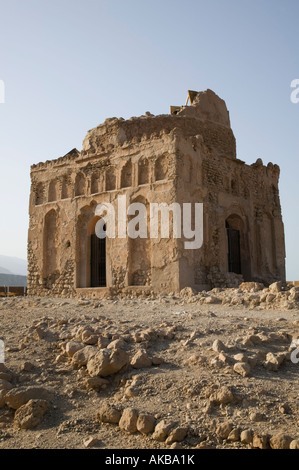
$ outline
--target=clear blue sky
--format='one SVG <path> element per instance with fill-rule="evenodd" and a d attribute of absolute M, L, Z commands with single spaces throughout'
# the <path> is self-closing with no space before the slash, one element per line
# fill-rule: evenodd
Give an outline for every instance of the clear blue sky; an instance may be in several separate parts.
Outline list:
<path fill-rule="evenodd" d="M 112 116 L 128 118 L 149 111 L 155 114 L 168 113 L 170 105 L 185 104 L 187 89 L 201 90 L 212 89 L 225 100 L 230 111 L 232 127 L 237 140 L 237 156 L 250 165 L 260 156 L 266 165 L 270 160 L 281 167 L 280 192 L 286 236 L 287 262 L 287 278 L 299 280 L 298 192 L 299 182 L 299 104 L 293 104 L 290 99 L 292 79 L 299 78 L 298 29 L 299 0 L 36 0 L 0 0 L 0 78 L 5 84 L 5 103 L 0 105 L 0 176 L 1 210 L 0 254 L 26 258 L 28 219 L 28 205 L 30 185 L 30 164 L 62 156 L 76 146 L 81 151 L 83 139 L 87 131 Z"/>

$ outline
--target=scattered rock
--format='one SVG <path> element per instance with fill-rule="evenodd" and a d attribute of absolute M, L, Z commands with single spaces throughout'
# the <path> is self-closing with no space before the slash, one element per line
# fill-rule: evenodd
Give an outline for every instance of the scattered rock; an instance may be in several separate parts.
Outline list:
<path fill-rule="evenodd" d="M 221 340 L 217 339 L 213 342 L 212 348 L 215 352 L 222 353 L 220 352 L 225 352 L 227 351 L 227 347 L 225 346 Z"/>
<path fill-rule="evenodd" d="M 298 451 L 299 447 L 299 440 L 292 440 L 289 447 L 291 449 L 297 449 Z"/>
<path fill-rule="evenodd" d="M 269 287 L 269 291 L 272 293 L 277 293 L 281 292 L 283 284 L 282 281 L 280 281 L 272 283 Z"/>
<path fill-rule="evenodd" d="M 106 387 L 109 383 L 109 381 L 108 380 L 101 377 L 95 376 L 97 377 L 88 377 L 84 378 L 83 382 L 84 386 L 88 389 L 92 389 L 97 390 L 101 388 L 106 388 Z"/>
<path fill-rule="evenodd" d="M 38 400 L 49 401 L 53 399 L 53 392 L 43 387 L 18 387 L 8 391 L 5 397 L 5 403 L 11 408 L 16 410 L 27 403 L 28 401 L 33 400 Z"/>
<path fill-rule="evenodd" d="M 241 443 L 246 444 L 251 444 L 253 440 L 253 434 L 252 430 L 243 430 L 240 435 L 240 439 Z"/>
<path fill-rule="evenodd" d="M 252 447 L 255 448 L 264 449 L 268 449 L 269 447 L 269 435 L 254 433 L 252 443 Z"/>
<path fill-rule="evenodd" d="M 5 391 L 5 392 L 12 389 L 13 387 L 11 383 L 7 380 L 3 379 L 0 379 L 0 391 Z"/>
<path fill-rule="evenodd" d="M 65 350 L 66 354 L 70 357 L 73 357 L 76 352 L 84 348 L 84 344 L 80 342 L 76 341 L 69 341 L 71 342 L 67 342 L 65 346 Z"/>
<path fill-rule="evenodd" d="M 280 433 L 275 435 L 270 438 L 270 447 L 273 449 L 289 449 L 291 443 L 293 439 L 289 435 L 282 433 Z"/>
<path fill-rule="evenodd" d="M 90 359 L 94 356 L 95 356 L 98 351 L 97 347 L 88 345 L 90 346 L 86 346 L 83 348 L 74 353 L 72 357 L 72 364 L 77 367 L 80 367 L 86 365 Z"/>
<path fill-rule="evenodd" d="M 101 349 L 93 356 L 89 360 L 87 364 L 87 371 L 91 377 L 98 376 L 107 376 L 112 375 L 120 371 L 123 367 L 127 365 L 129 361 L 129 357 L 125 350 L 117 349 L 111 349 L 113 350 L 105 349 Z"/>
<path fill-rule="evenodd" d="M 132 367 L 137 369 L 142 368 L 146 368 L 151 366 L 152 365 L 152 361 L 148 356 L 145 350 L 139 350 L 141 351 L 137 351 L 133 358 L 131 360 L 130 364 Z"/>
<path fill-rule="evenodd" d="M 235 363 L 233 368 L 235 372 L 244 377 L 246 377 L 250 374 L 251 370 L 251 369 L 250 365 L 246 362 L 238 362 L 236 363 Z"/>
<path fill-rule="evenodd" d="M 28 429 L 37 427 L 42 421 L 45 414 L 49 410 L 49 405 L 47 401 L 38 399 L 32 399 L 25 404 L 21 406 L 16 410 L 14 418 L 14 422 L 19 428 L 24 429 Z"/>
<path fill-rule="evenodd" d="M 239 441 L 240 439 L 240 429 L 238 428 L 234 428 L 229 434 L 227 438 L 227 440 L 234 442 Z"/>
<path fill-rule="evenodd" d="M 155 427 L 154 432 L 152 436 L 153 439 L 158 441 L 161 442 L 165 441 L 168 436 L 170 431 L 173 426 L 173 424 L 171 423 L 169 423 L 164 420 L 161 420 Z"/>
<path fill-rule="evenodd" d="M 139 415 L 137 421 L 137 430 L 143 434 L 148 434 L 152 432 L 153 432 L 155 424 L 155 418 L 151 415 L 142 413 L 140 414 Z"/>
<path fill-rule="evenodd" d="M 266 416 L 263 413 L 259 412 L 251 412 L 249 416 L 250 421 L 255 422 L 261 422 L 266 420 Z"/>
<path fill-rule="evenodd" d="M 86 448 L 99 447 L 101 445 L 101 441 L 97 438 L 91 437 L 84 441 L 84 445 Z"/>
<path fill-rule="evenodd" d="M 113 405 L 103 404 L 98 411 L 97 416 L 97 417 L 101 422 L 106 423 L 114 424 L 118 424 L 121 418 L 122 412 L 114 406 Z"/>
<path fill-rule="evenodd" d="M 177 427 L 173 429 L 172 429 L 169 434 L 165 442 L 168 446 L 169 445 L 175 442 L 179 442 L 183 441 L 186 436 L 188 432 L 188 428 L 186 427 Z"/>
<path fill-rule="evenodd" d="M 226 386 L 222 386 L 222 387 L 213 393 L 211 394 L 209 398 L 211 403 L 220 405 L 221 404 L 225 404 L 232 403 L 236 401 L 236 398 L 229 387 Z"/>
<path fill-rule="evenodd" d="M 122 414 L 119 422 L 119 426 L 121 430 L 131 433 L 135 433 L 137 430 L 138 411 L 136 409 L 130 408 L 125 408 Z"/>
<path fill-rule="evenodd" d="M 216 429 L 216 433 L 219 437 L 223 439 L 227 439 L 233 429 L 233 423 L 228 421 L 225 422 L 220 424 L 219 424 Z"/>

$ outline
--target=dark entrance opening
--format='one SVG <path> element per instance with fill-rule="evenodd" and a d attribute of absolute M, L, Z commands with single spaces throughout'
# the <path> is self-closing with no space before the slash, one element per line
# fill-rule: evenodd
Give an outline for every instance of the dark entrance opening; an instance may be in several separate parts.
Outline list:
<path fill-rule="evenodd" d="M 106 287 L 106 238 L 100 239 L 96 234 L 92 234 L 90 238 L 91 247 L 90 254 L 90 283 L 91 287 Z"/>
<path fill-rule="evenodd" d="M 240 238 L 240 231 L 236 229 L 230 228 L 229 224 L 226 222 L 227 235 L 228 241 L 228 268 L 229 272 L 233 272 L 237 274 L 241 274 L 241 261 Z"/>

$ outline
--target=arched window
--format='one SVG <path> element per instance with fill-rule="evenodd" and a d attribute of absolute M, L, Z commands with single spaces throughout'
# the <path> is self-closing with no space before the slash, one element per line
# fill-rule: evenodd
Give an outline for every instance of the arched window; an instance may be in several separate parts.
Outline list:
<path fill-rule="evenodd" d="M 147 159 L 141 159 L 138 164 L 138 185 L 146 184 L 149 183 L 149 164 Z"/>
<path fill-rule="evenodd" d="M 75 196 L 78 196 L 86 194 L 86 179 L 83 173 L 79 173 L 76 177 L 75 184 Z"/>
<path fill-rule="evenodd" d="M 132 164 L 130 159 L 123 167 L 121 173 L 121 188 L 129 187 L 132 186 Z"/>
<path fill-rule="evenodd" d="M 58 268 L 58 249 L 57 216 L 56 211 L 53 209 L 47 213 L 44 220 L 43 246 L 43 273 L 45 278 L 52 274 L 56 272 Z"/>
<path fill-rule="evenodd" d="M 58 198 L 58 187 L 59 183 L 58 180 L 52 180 L 49 185 L 48 198 L 48 202 L 56 201 Z"/>
<path fill-rule="evenodd" d="M 156 160 L 155 167 L 155 179 L 156 181 L 168 179 L 168 157 L 164 155 L 162 156 L 161 156 Z"/>
<path fill-rule="evenodd" d="M 95 194 L 99 192 L 99 182 L 98 175 L 97 173 L 93 173 L 91 177 L 91 194 Z"/>
<path fill-rule="evenodd" d="M 61 188 L 61 199 L 66 199 L 71 197 L 72 195 L 72 189 L 71 182 L 68 176 L 64 175 L 66 176 L 63 176 Z"/>
<path fill-rule="evenodd" d="M 39 183 L 36 188 L 35 193 L 35 205 L 40 205 L 44 203 L 45 201 L 45 190 L 44 185 L 43 183 Z"/>
<path fill-rule="evenodd" d="M 115 172 L 113 167 L 110 167 L 106 172 L 106 191 L 116 190 L 116 177 Z"/>

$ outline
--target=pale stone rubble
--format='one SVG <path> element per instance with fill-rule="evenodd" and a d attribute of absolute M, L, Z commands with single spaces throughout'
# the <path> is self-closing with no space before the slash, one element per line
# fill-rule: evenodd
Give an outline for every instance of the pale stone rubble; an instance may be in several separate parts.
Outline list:
<path fill-rule="evenodd" d="M 224 288 L 218 287 L 208 291 L 197 292 L 189 287 L 182 289 L 180 296 L 188 302 L 197 302 L 200 304 L 217 304 L 238 306 L 243 305 L 247 307 L 266 309 L 276 308 L 285 310 L 297 308 L 299 304 L 299 287 L 289 286 L 284 282 L 280 281 L 270 284 L 267 288 L 264 284 L 255 282 L 241 282 L 237 288 Z"/>
<path fill-rule="evenodd" d="M 261 368 L 272 374 L 277 374 L 284 364 L 290 362 L 291 343 L 298 335 L 293 336 L 282 329 L 278 332 L 267 332 L 249 326 L 246 334 L 238 335 L 234 334 L 229 342 L 218 338 L 202 347 L 199 354 L 193 353 L 188 357 L 187 351 L 197 339 L 210 334 L 195 329 L 187 338 L 182 336 L 182 330 L 178 327 L 165 322 L 158 327 L 129 329 L 119 328 L 104 316 L 99 319 L 73 322 L 61 319 L 57 323 L 46 317 L 42 321 L 33 323 L 28 337 L 23 339 L 20 350 L 31 342 L 42 344 L 51 337 L 58 349 L 54 363 L 59 367 L 68 367 L 78 374 L 78 385 L 89 392 L 102 393 L 110 387 L 115 376 L 119 385 L 116 395 L 124 399 L 105 398 L 93 417 L 100 423 L 117 426 L 121 432 L 149 437 L 153 440 L 178 449 L 184 441 L 194 435 L 194 428 L 163 415 L 163 411 L 152 414 L 143 409 L 133 405 L 135 398 L 143 394 L 142 372 L 152 368 L 163 368 L 165 360 L 153 351 L 156 342 L 162 342 L 167 349 L 182 347 L 186 349 L 185 359 L 181 366 L 185 369 L 199 367 L 201 371 L 208 370 L 241 377 L 245 380 L 254 376 Z M 18 372 L 8 369 L 4 364 L 0 364 L 0 409 L 9 409 L 14 411 L 14 426 L 24 430 L 38 427 L 51 411 L 55 393 L 50 387 L 33 384 L 26 386 L 18 382 Z M 266 416 L 257 410 L 249 415 L 249 422 L 256 426 L 241 428 L 232 418 L 222 421 L 212 420 L 210 434 L 222 442 L 238 442 L 252 448 L 297 449 L 299 435 L 291 436 L 285 433 L 271 434 L 257 431 L 256 425 L 267 420 Z M 283 302 L 285 297 L 297 307 L 297 288 L 288 289 L 280 283 L 271 284 L 268 289 L 256 283 L 246 283 L 233 290 L 219 290 L 213 293 L 222 303 L 226 303 L 228 298 L 243 298 L 246 304 L 249 295 L 259 296 L 259 302 L 264 303 L 261 299 L 265 296 L 274 295 L 270 303 Z M 219 383 L 203 386 L 200 393 L 206 402 L 205 415 L 213 414 L 213 410 L 240 406 L 247 399 L 235 392 L 232 386 Z M 33 363 L 26 361 L 21 366 L 22 373 L 30 373 L 35 367 Z M 199 295 L 185 289 L 181 294 L 182 299 L 193 299 Z M 212 441 L 203 438 L 197 447 L 206 448 L 213 447 Z M 87 440 L 84 445 L 90 447 L 98 445 L 98 441 Z M 281 404 L 280 413 L 289 413 L 288 405 Z M 187 388 L 184 393 L 192 395 L 199 392 Z M 67 392 L 71 398 L 75 392 L 71 387 Z M 82 308 L 90 306 L 88 301 Z M 209 298 L 202 294 L 200 299 Z M 125 403 L 132 400 L 132 406 Z"/>

